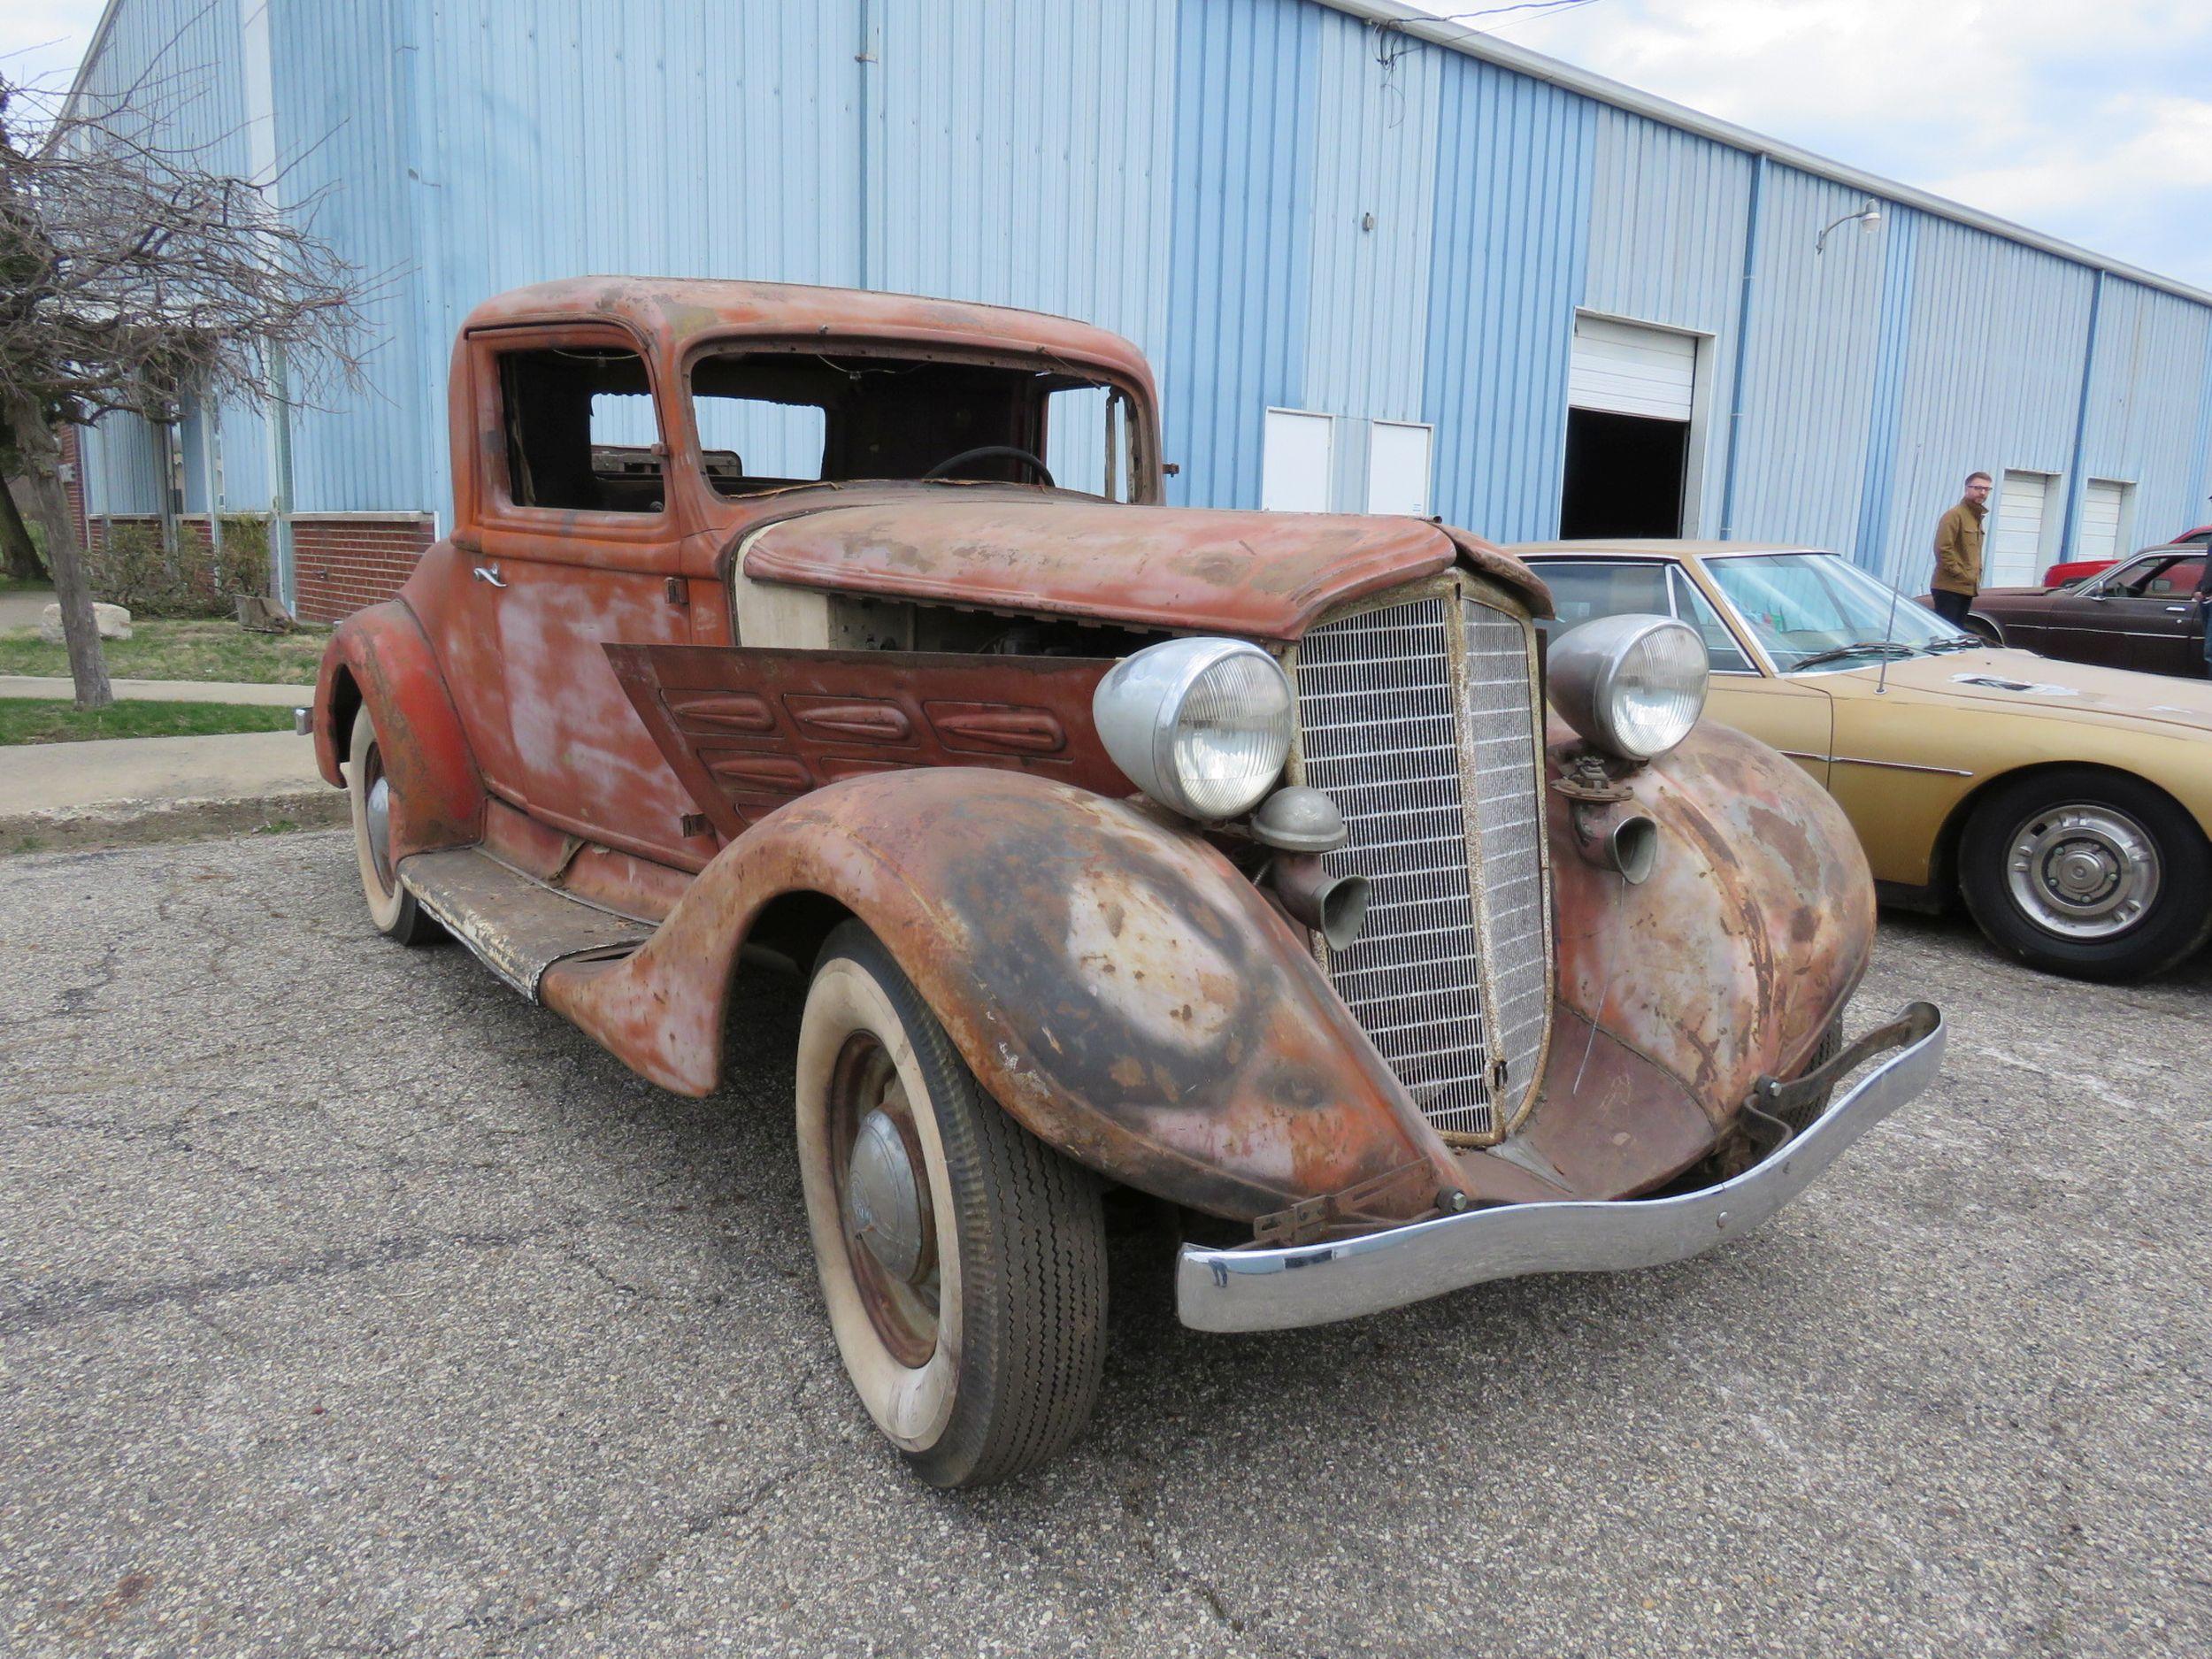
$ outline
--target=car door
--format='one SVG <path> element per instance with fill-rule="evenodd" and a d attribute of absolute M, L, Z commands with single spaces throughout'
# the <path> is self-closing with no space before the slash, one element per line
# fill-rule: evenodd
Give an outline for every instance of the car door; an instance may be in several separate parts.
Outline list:
<path fill-rule="evenodd" d="M 695 808 L 649 741 L 602 647 L 689 643 L 692 630 L 678 555 L 687 527 L 668 485 L 666 426 L 646 357 L 626 332 L 611 324 L 494 330 L 471 338 L 481 402 L 482 502 L 472 568 L 498 657 L 519 794 L 531 816 L 572 834 L 664 861 L 694 862 L 714 843 L 692 833 Z"/>
<path fill-rule="evenodd" d="M 2114 667 L 2131 667 L 2130 634 L 2148 624 L 2148 617 L 2137 614 L 2152 608 L 2132 590 L 2149 575 L 2156 561 L 2139 557 L 2111 569 L 2076 589 L 2050 595 L 2047 630 L 2036 648 L 2044 654 L 2063 659 Z"/>
<path fill-rule="evenodd" d="M 2203 614 L 2192 600 L 2205 569 L 2203 554 L 2173 557 L 2158 563 L 2139 586 L 2139 625 L 2129 631 L 2130 666 L 2154 673 L 2196 676 L 2205 673 L 2203 649 Z"/>

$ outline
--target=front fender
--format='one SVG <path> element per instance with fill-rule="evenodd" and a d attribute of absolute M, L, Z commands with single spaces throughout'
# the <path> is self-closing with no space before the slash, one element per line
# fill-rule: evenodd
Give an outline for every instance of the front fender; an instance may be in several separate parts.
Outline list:
<path fill-rule="evenodd" d="M 342 771 L 355 709 L 365 704 L 372 713 L 393 791 L 391 849 L 394 861 L 415 852 L 472 844 L 481 839 L 484 795 L 475 761 L 430 645 L 412 611 L 394 600 L 356 611 L 339 626 L 323 655 L 315 694 L 313 731 L 319 771 L 334 787 L 345 787 Z"/>
<path fill-rule="evenodd" d="M 1341 1208 L 1346 1219 L 1406 1219 L 1432 1212 L 1440 1189 L 1459 1185 L 1457 1167 L 1329 987 L 1301 936 L 1217 851 L 1124 803 L 1017 772 L 939 767 L 872 774 L 826 787 L 774 812 L 723 849 L 641 950 L 621 963 L 563 963 L 545 975 L 542 999 L 646 1077 L 679 1092 L 704 1094 L 718 1081 L 726 1001 L 741 944 L 765 904 L 786 892 L 827 895 L 873 929 L 911 979 L 986 1090 L 1038 1137 L 1098 1171 L 1177 1204 L 1245 1221 L 1309 1199 L 1364 1189 Z"/>
<path fill-rule="evenodd" d="M 1832 798 L 1776 751 L 1733 729 L 1705 720 L 1678 749 L 1632 775 L 1626 809 L 1650 815 L 1660 827 L 1660 854 L 1650 879 L 1636 887 L 1578 856 L 1571 805 L 1553 793 L 1551 813 L 1559 933 L 1560 1002 L 1680 1079 L 1717 1125 L 1732 1119 L 1760 1075 L 1793 1076 L 1855 988 L 1870 955 L 1877 910 L 1871 875 L 1855 833 Z M 1550 733 L 1555 757 L 1573 744 L 1572 734 L 1555 721 Z M 1549 1094 L 1572 1045 L 1555 1042 Z"/>

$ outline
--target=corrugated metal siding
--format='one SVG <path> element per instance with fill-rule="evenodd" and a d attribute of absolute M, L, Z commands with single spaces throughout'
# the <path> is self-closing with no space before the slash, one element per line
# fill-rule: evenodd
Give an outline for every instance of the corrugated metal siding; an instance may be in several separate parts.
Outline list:
<path fill-rule="evenodd" d="M 1884 566 L 1885 539 L 1890 521 L 1896 471 L 1898 434 L 1914 342 L 1912 306 L 1909 303 L 1921 224 L 1918 215 L 1899 210 L 1886 218 L 1883 228 L 1886 234 L 1881 295 L 1881 329 L 1868 424 L 1857 534 L 1847 549 L 1859 563 L 1879 572 Z"/>
<path fill-rule="evenodd" d="M 423 424 L 442 416 L 442 404 L 422 402 L 423 301 L 407 192 L 403 134 L 409 111 L 407 67 L 400 54 L 396 0 L 365 0 L 344 6 L 273 4 L 271 12 L 271 78 L 281 204 L 295 219 L 304 220 L 359 272 L 368 296 L 361 308 L 373 344 L 363 360 L 361 388 L 347 388 L 329 372 L 293 370 L 290 402 L 316 411 L 291 419 L 293 511 L 309 512 L 429 508 L 432 487 L 421 470 Z"/>
<path fill-rule="evenodd" d="M 1402 421 L 1419 419 L 1434 209 L 1438 111 L 1446 51 L 1329 12 L 1319 28 L 1309 303 L 1317 326 L 1306 331 L 1302 395 L 1307 407 L 1340 415 Z"/>
<path fill-rule="evenodd" d="M 1565 399 L 1576 298 L 1582 293 L 1594 153 L 1594 106 L 1577 96 L 1454 53 L 1440 67 L 1442 93 L 1424 416 L 1436 426 L 1435 510 L 1442 518 L 1501 541 L 1539 539 L 1556 533 L 1563 457 Z"/>
<path fill-rule="evenodd" d="M 2205 503 L 2198 491 L 2205 463 L 2199 435 L 2203 390 L 2190 373 L 2206 361 L 2212 312 L 2190 302 L 2108 275 L 2105 284 L 2081 449 L 2082 476 L 2135 483 L 2133 528 L 2136 541 L 2148 545 L 2206 521 Z"/>
<path fill-rule="evenodd" d="M 1814 250 L 1827 224 L 1861 208 L 1862 196 L 1786 166 L 1771 165 L 1767 173 L 1754 280 L 1733 535 L 1743 541 L 1801 541 L 1809 545 L 1843 549 L 1853 546 L 1858 529 L 1870 405 L 1877 363 L 1886 230 L 1870 236 L 1849 226 L 1831 237 L 1824 254 Z"/>
<path fill-rule="evenodd" d="M 162 465 L 158 435 L 152 425 L 132 414 L 111 413 L 81 432 L 79 464 L 85 481 L 86 511 L 88 515 L 150 515 L 161 511 Z"/>
<path fill-rule="evenodd" d="M 1078 0 L 887 0 L 872 84 L 871 118 L 882 122 L 881 169 L 870 176 L 872 284 L 892 290 L 956 296 L 1083 317 L 1157 350 L 1166 331 L 1175 0 L 1130 0 L 1105 8 Z"/>
<path fill-rule="evenodd" d="M 1591 227 L 1583 304 L 1595 311 L 1717 335 L 1732 332 L 1752 158 L 1701 138 L 1602 105 L 1597 108 L 1591 199 Z"/>
<path fill-rule="evenodd" d="M 1313 122 L 1318 83 L 1320 8 L 1276 0 L 1182 0 L 1178 19 L 1170 303 L 1166 349 L 1155 371 L 1163 378 L 1164 457 L 1182 468 L 1168 488 L 1171 501 L 1205 506 L 1256 505 L 1260 496 L 1264 409 L 1301 405 L 1310 274 Z"/>
<path fill-rule="evenodd" d="M 1911 592 L 1922 590 L 1932 569 L 1932 528 L 1941 513 L 1959 500 L 1966 473 L 1980 469 L 2001 480 L 2006 468 L 2063 475 L 2069 465 L 2092 279 L 2081 267 L 1955 223 L 1894 208 L 1886 236 L 1909 229 L 1916 244 L 1904 304 L 1911 345 L 1898 402 L 1887 426 L 1895 456 L 1886 520 L 1861 549 L 1861 560 Z M 1878 412 L 1871 429 L 1884 430 Z"/>
<path fill-rule="evenodd" d="M 95 114 L 113 105 L 118 130 L 187 156 L 193 165 L 243 176 L 248 171 L 236 0 L 129 0 L 117 8 L 96 58 L 84 66 L 78 97 Z M 156 434 L 134 415 L 111 414 L 83 435 L 82 457 L 88 513 L 139 514 L 158 511 L 160 498 L 159 445 Z M 258 486 L 258 469 L 241 480 Z M 266 496 L 238 498 L 257 503 Z"/>

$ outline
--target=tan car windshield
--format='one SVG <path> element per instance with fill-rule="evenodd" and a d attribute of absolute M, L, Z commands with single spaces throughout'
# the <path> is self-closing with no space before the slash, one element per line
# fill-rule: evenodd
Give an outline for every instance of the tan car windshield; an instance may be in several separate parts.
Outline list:
<path fill-rule="evenodd" d="M 1876 659 L 1890 649 L 1912 653 L 1978 643 L 1973 638 L 1835 554 L 1809 552 L 1716 557 L 1705 561 L 1704 569 L 1778 669 L 1786 673 L 1816 659 L 1841 665 Z"/>

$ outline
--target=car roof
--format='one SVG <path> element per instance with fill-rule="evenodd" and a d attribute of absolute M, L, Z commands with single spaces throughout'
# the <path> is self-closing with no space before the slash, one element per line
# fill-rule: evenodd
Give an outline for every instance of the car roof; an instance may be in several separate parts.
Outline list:
<path fill-rule="evenodd" d="M 1763 554 L 1795 553 L 1832 553 L 1831 549 L 1791 543 L 1767 543 L 1657 538 L 1621 538 L 1603 540 L 1555 541 L 1515 544 L 1504 549 L 1517 557 L 1604 557 L 1624 554 L 1708 558 Z"/>
<path fill-rule="evenodd" d="M 1142 355 L 1132 342 L 1104 329 L 1064 317 L 974 303 L 884 292 L 719 279 L 593 275 L 539 283 L 495 295 L 477 304 L 463 323 L 464 334 L 523 325 L 611 321 L 627 324 L 657 347 L 677 352 L 701 340 L 761 337 L 826 342 L 829 350 L 841 337 L 1054 355 L 1106 368 L 1152 392 L 1151 375 Z"/>

